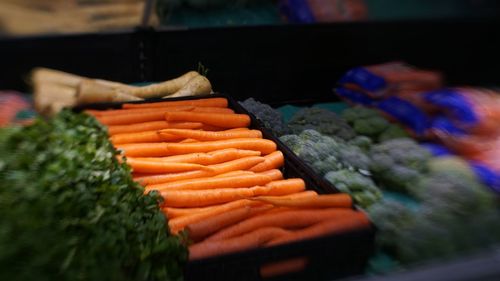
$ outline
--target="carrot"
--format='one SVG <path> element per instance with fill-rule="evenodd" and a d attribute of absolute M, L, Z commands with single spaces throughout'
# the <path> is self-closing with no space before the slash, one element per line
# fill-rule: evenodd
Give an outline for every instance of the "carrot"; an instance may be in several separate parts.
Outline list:
<path fill-rule="evenodd" d="M 146 190 L 157 190 L 161 191 L 166 190 L 202 190 L 206 189 L 229 188 L 242 188 L 249 187 L 266 184 L 272 181 L 272 180 L 269 176 L 257 174 L 251 175 L 243 175 L 228 177 L 217 177 L 194 179 L 183 180 L 174 182 L 150 185 L 146 185 Z"/>
<path fill-rule="evenodd" d="M 212 177 L 216 175 L 238 170 L 245 170 L 260 162 L 264 161 L 262 157 L 256 156 L 249 156 L 218 164 L 206 166 L 213 171 L 208 171 L 202 170 L 194 171 L 172 174 L 167 174 L 157 175 L 146 177 L 140 177 L 133 179 L 144 185 L 163 183 L 170 182 L 187 179 L 191 179 L 205 177 Z"/>
<path fill-rule="evenodd" d="M 203 220 L 188 224 L 186 228 L 188 230 L 188 234 L 191 239 L 196 242 L 202 240 L 206 237 L 219 230 L 228 226 L 236 223 L 248 217 L 250 214 L 251 206 L 244 206 L 239 208 L 227 211 L 207 218 Z"/>
<path fill-rule="evenodd" d="M 130 143 L 151 143 L 156 142 L 173 141 L 177 141 L 183 138 L 176 135 L 166 134 L 160 134 L 156 131 L 149 131 L 130 133 L 117 134 L 113 135 L 110 139 L 114 145 Z"/>
<path fill-rule="evenodd" d="M 276 237 L 272 240 L 267 243 L 266 246 L 270 246 L 279 245 L 296 241 L 304 240 L 335 233 L 340 233 L 356 229 L 364 228 L 370 226 L 370 221 L 364 213 L 360 212 L 356 212 L 352 211 L 352 213 L 343 217 L 339 218 L 331 218 L 327 220 L 322 221 L 304 229 L 296 231 L 290 234 L 284 235 L 281 237 Z"/>
<path fill-rule="evenodd" d="M 160 193 L 164 200 L 164 205 L 171 207 L 200 207 L 214 205 L 247 198 L 254 196 L 254 193 L 252 189 L 242 188 L 234 189 L 236 188 L 219 188 L 221 189 L 198 190 L 162 190 Z"/>
<path fill-rule="evenodd" d="M 252 175 L 256 173 L 249 171 L 236 170 L 238 171 L 233 171 L 226 173 L 214 176 L 217 178 L 224 177 L 228 177 L 244 175 Z"/>
<path fill-rule="evenodd" d="M 173 112 L 179 112 L 187 110 L 193 110 L 193 107 L 176 107 L 169 110 L 162 110 L 152 111 L 138 112 L 134 113 L 134 112 L 123 114 L 116 114 L 101 116 L 96 117 L 96 119 L 105 125 L 122 125 L 138 123 L 153 121 L 160 121 L 165 120 L 164 115 Z"/>
<path fill-rule="evenodd" d="M 254 192 L 255 196 L 268 195 L 286 195 L 295 193 L 300 192 L 305 190 L 305 184 L 303 180 L 299 178 L 290 178 L 292 179 L 279 180 L 270 182 L 264 186 L 256 186 L 252 188 Z"/>
<path fill-rule="evenodd" d="M 191 111 L 195 112 L 208 113 L 213 113 L 230 114 L 234 114 L 234 110 L 230 109 L 231 108 L 213 107 L 196 107 Z"/>
<path fill-rule="evenodd" d="M 201 128 L 204 124 L 197 122 L 167 122 L 163 120 L 161 121 L 153 121 L 149 122 L 139 123 L 124 125 L 118 125 L 108 126 L 108 132 L 111 136 L 117 134 L 126 133 L 130 133 L 146 131 L 158 130 L 170 128 L 189 129 L 197 129 Z"/>
<path fill-rule="evenodd" d="M 210 125 L 206 124 L 203 124 L 203 127 L 202 125 L 201 130 L 206 131 L 223 131 L 228 129 L 226 128 L 215 126 Z"/>
<path fill-rule="evenodd" d="M 260 151 L 263 155 L 268 154 L 276 150 L 276 145 L 273 141 L 265 139 L 253 138 L 240 138 L 236 139 L 220 140 L 201 142 L 195 143 L 168 143 L 168 152 L 170 155 L 174 155 L 190 153 L 203 152 L 207 152 L 229 148 L 235 148 L 239 149 Z"/>
<path fill-rule="evenodd" d="M 250 124 L 250 117 L 245 114 L 227 114 L 215 113 L 193 112 L 182 112 L 166 112 L 164 116 L 166 121 L 178 121 L 201 122 L 209 125 L 227 128 L 248 127 Z"/>
<path fill-rule="evenodd" d="M 172 173 L 189 171 L 198 170 L 211 170 L 207 166 L 199 165 L 200 164 L 186 163 L 164 162 L 159 162 L 139 160 L 131 158 L 126 159 L 127 164 L 131 166 L 134 172 L 143 173 Z"/>
<path fill-rule="evenodd" d="M 274 227 L 265 227 L 253 231 L 244 235 L 230 239 L 221 241 L 206 241 L 194 244 L 189 247 L 189 260 L 195 260 L 217 255 L 221 255 L 256 248 L 265 245 L 265 243 L 275 238 L 287 235 L 289 232 L 280 228 Z"/>
<path fill-rule="evenodd" d="M 159 131 L 160 134 L 165 133 L 169 135 L 173 135 L 184 138 L 188 138 L 195 139 L 201 141 L 210 141 L 231 139 L 238 138 L 262 138 L 262 133 L 258 130 L 251 130 L 239 131 L 230 130 L 214 132 L 210 131 L 193 130 L 173 129 L 167 129 Z"/>
<path fill-rule="evenodd" d="M 192 139 L 185 139 L 179 142 L 180 143 L 190 143 L 199 142 L 198 140 Z"/>
<path fill-rule="evenodd" d="M 258 174 L 263 175 L 269 176 L 273 181 L 280 180 L 284 179 L 283 178 L 283 175 L 281 171 L 277 169 L 272 169 L 267 171 L 258 173 Z M 252 171 L 247 171 L 250 172 Z"/>
<path fill-rule="evenodd" d="M 284 165 L 284 157 L 282 152 L 278 150 L 265 156 L 265 161 L 261 163 L 258 164 L 250 169 L 252 171 L 256 172 L 260 172 L 272 169 L 275 169 L 280 167 Z"/>
<path fill-rule="evenodd" d="M 85 111 L 93 116 L 102 117 L 102 116 L 121 115 L 135 113 L 158 112 L 187 111 L 197 112 L 214 113 L 230 114 L 234 114 L 233 110 L 229 108 L 213 107 L 201 107 L 187 106 L 182 106 L 161 107 L 149 108 L 140 108 L 122 109 L 94 111 Z"/>
<path fill-rule="evenodd" d="M 123 115 L 140 113 L 163 112 L 163 113 L 167 112 L 176 111 L 194 111 L 196 107 L 192 106 L 177 106 L 173 107 L 150 108 L 119 109 L 109 110 L 93 111 L 89 113 L 92 114 L 97 117 L 110 116 Z"/>
<path fill-rule="evenodd" d="M 116 148 L 123 151 L 123 154 L 129 157 L 158 157 L 165 156 L 169 155 L 168 143 L 161 142 L 159 143 L 136 143 L 116 144 Z"/>
<path fill-rule="evenodd" d="M 271 204 L 275 206 L 287 207 L 304 208 L 329 208 L 333 207 L 342 208 L 352 208 L 352 199 L 350 195 L 343 193 L 337 194 L 321 195 L 319 196 L 311 197 L 300 199 L 301 200 L 295 199 L 285 198 L 277 196 L 263 196 L 252 198 L 255 200 Z"/>
<path fill-rule="evenodd" d="M 272 277 L 290 273 L 303 271 L 309 263 L 309 259 L 306 257 L 298 257 L 296 258 L 288 259 L 276 262 L 268 263 L 261 266 L 259 270 L 260 276 L 264 279 L 270 278 Z"/>
<path fill-rule="evenodd" d="M 198 212 L 179 217 L 173 218 L 168 221 L 169 226 L 172 233 L 176 234 L 183 229 L 189 224 L 195 223 L 216 216 L 220 214 L 229 212 L 232 210 L 240 208 L 247 206 L 248 207 L 255 203 L 249 200 L 241 199 L 243 200 L 237 200 L 223 204 L 215 206 L 198 211 Z"/>
<path fill-rule="evenodd" d="M 207 98 L 205 99 L 190 100 L 174 101 L 166 101 L 150 103 L 132 104 L 134 103 L 123 104 L 122 108 L 152 108 L 159 107 L 180 106 L 184 106 L 209 107 L 222 107 L 224 108 L 228 106 L 228 102 L 226 98 Z"/>
<path fill-rule="evenodd" d="M 252 156 L 259 156 L 261 152 L 249 150 L 244 150 L 232 148 L 218 150 L 206 153 L 198 153 L 182 154 L 173 156 L 161 157 L 140 157 L 135 159 L 142 160 L 162 162 L 175 162 L 192 163 L 204 165 L 211 165 L 225 162 L 245 157 Z"/>
<path fill-rule="evenodd" d="M 293 229 L 306 227 L 322 221 L 346 217 L 350 217 L 356 212 L 349 209 L 333 209 L 307 210 L 299 210 L 293 209 L 280 212 L 271 212 L 258 215 L 226 228 L 207 238 L 206 241 L 211 241 L 226 240 L 243 234 L 259 228 L 273 226 L 280 227 L 286 229 Z"/>

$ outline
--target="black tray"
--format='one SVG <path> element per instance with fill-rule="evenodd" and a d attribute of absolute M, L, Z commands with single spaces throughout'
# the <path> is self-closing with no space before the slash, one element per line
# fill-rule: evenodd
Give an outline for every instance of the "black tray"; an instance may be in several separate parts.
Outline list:
<path fill-rule="evenodd" d="M 185 280 L 189 281 L 200 280 L 307 280 L 329 280 L 362 274 L 369 258 L 374 251 L 374 238 L 375 230 L 373 226 L 368 228 L 282 245 L 213 257 L 189 262 L 185 269 Z M 279 150 L 283 151 L 285 158 L 285 164 L 282 170 L 285 178 L 296 177 L 303 178 L 308 189 L 313 189 L 320 193 L 329 193 L 334 192 L 318 185 L 321 181 L 280 141 L 269 132 L 253 115 L 249 113 L 228 95 L 220 94 L 215 94 L 206 96 L 165 99 L 152 99 L 145 101 L 137 101 L 129 103 L 141 103 L 171 100 L 190 100 L 194 99 L 223 97 L 228 99 L 228 106 L 238 113 L 248 114 L 251 118 L 250 128 L 262 130 L 264 138 L 272 140 L 276 142 Z M 278 262 L 286 261 L 295 258 L 305 259 L 305 266 L 296 268 L 295 272 L 276 276 L 266 279 L 262 277 L 260 272 L 262 267 Z M 79 112 L 85 109 L 102 109 L 121 108 L 122 103 L 96 103 L 77 106 L 72 110 Z"/>

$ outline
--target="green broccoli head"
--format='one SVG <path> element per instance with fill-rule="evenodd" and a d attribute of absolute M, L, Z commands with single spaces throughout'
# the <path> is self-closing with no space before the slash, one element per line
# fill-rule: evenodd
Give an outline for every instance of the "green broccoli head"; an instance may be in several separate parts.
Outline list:
<path fill-rule="evenodd" d="M 398 125 L 390 124 L 378 137 L 378 142 L 383 142 L 387 140 L 401 138 L 407 138 L 410 136 L 409 135 L 403 128 Z"/>
<path fill-rule="evenodd" d="M 358 120 L 363 119 L 367 119 L 380 116 L 378 112 L 375 110 L 371 109 L 358 105 L 353 107 L 345 109 L 340 116 L 345 120 L 351 125 L 352 125 Z"/>
<path fill-rule="evenodd" d="M 367 209 L 370 219 L 378 229 L 376 240 L 377 245 L 382 249 L 386 250 L 390 253 L 395 253 L 398 246 L 398 241 L 400 241 L 402 237 L 400 237 L 403 232 L 402 230 L 407 228 L 412 225 L 415 218 L 414 212 L 398 201 L 388 199 L 384 199 L 372 205 Z"/>
<path fill-rule="evenodd" d="M 365 136 L 356 136 L 355 138 L 351 139 L 348 143 L 348 144 L 359 147 L 360 148 L 364 151 L 366 152 L 369 151 L 373 143 L 373 142 L 369 137 Z"/>
<path fill-rule="evenodd" d="M 429 152 L 413 140 L 408 138 L 402 138 L 398 139 L 388 140 L 373 146 L 370 152 L 371 160 L 370 170 L 376 180 L 385 188 L 406 192 L 408 187 L 419 178 L 421 174 L 426 172 L 428 168 L 427 163 L 431 156 Z"/>
<path fill-rule="evenodd" d="M 295 134 L 300 134 L 303 130 L 312 129 L 331 137 L 336 137 L 344 140 L 348 140 L 354 138 L 356 134 L 350 126 L 342 119 L 333 112 L 325 109 L 312 107 L 308 108 L 303 108 L 293 115 L 290 121 L 288 122 L 288 126 L 291 132 Z"/>
<path fill-rule="evenodd" d="M 312 168 L 319 174 L 323 176 L 329 172 L 332 171 L 337 171 L 344 168 L 344 166 L 339 160 L 336 156 L 332 155 L 326 158 L 326 159 L 317 161 L 312 164 Z"/>
<path fill-rule="evenodd" d="M 354 130 L 357 134 L 364 135 L 376 138 L 376 137 L 387 129 L 390 125 L 388 121 L 382 117 L 380 116 L 375 116 L 377 117 L 373 117 L 365 119 L 360 119 L 355 121 L 353 125 Z"/>
<path fill-rule="evenodd" d="M 428 163 L 429 168 L 430 172 L 455 172 L 460 174 L 463 176 L 473 180 L 477 178 L 476 177 L 473 171 L 467 161 L 462 158 L 457 156 L 450 155 L 448 156 L 444 156 L 431 158 Z"/>
<path fill-rule="evenodd" d="M 362 173 L 362 174 L 369 175 L 369 169 L 371 165 L 371 160 L 369 156 L 362 150 L 358 147 L 352 145 L 344 144 L 338 152 L 338 157 L 340 161 L 345 167 L 350 168 Z"/>
<path fill-rule="evenodd" d="M 332 171 L 328 172 L 324 177 L 326 180 L 336 187 L 339 191 L 347 193 L 351 195 L 355 203 L 361 207 L 365 208 L 376 202 L 380 199 L 382 195 L 380 191 L 376 186 L 374 182 L 368 177 L 351 170 L 343 169 L 344 170 Z"/>

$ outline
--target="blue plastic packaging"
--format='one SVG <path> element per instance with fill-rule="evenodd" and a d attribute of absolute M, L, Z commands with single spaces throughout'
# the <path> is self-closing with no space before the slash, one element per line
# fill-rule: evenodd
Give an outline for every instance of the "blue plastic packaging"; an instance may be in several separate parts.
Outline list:
<path fill-rule="evenodd" d="M 453 155 L 453 154 L 449 149 L 442 145 L 434 143 L 421 143 L 420 145 L 427 149 L 434 157 L 440 157 Z"/>
<path fill-rule="evenodd" d="M 475 125 L 479 122 L 479 118 L 475 112 L 473 106 L 467 99 L 467 98 L 455 90 L 451 89 L 441 89 L 443 90 L 433 91 L 425 94 L 424 99 L 428 102 L 439 107 L 449 113 L 450 117 L 464 125 L 471 126 Z"/>
<path fill-rule="evenodd" d="M 308 0 L 281 0 L 279 3 L 279 7 L 282 14 L 286 16 L 289 22 L 294 23 L 315 23 L 316 21 L 312 11 L 311 10 L 307 1 Z"/>
<path fill-rule="evenodd" d="M 334 91 L 340 98 L 348 102 L 353 104 L 357 104 L 367 106 L 373 106 L 375 102 L 372 98 L 361 92 L 348 89 L 347 89 L 343 87 L 337 87 Z"/>
<path fill-rule="evenodd" d="M 471 160 L 470 164 L 474 172 L 481 182 L 487 186 L 493 191 L 499 194 L 500 194 L 500 174 L 487 167 L 487 166 L 478 162 L 472 161 Z"/>
<path fill-rule="evenodd" d="M 350 70 L 340 78 L 339 83 L 341 84 L 350 83 L 355 84 L 364 90 L 371 92 L 376 92 L 382 90 L 387 87 L 387 83 L 383 78 L 376 75 L 369 71 L 365 68 L 361 67 L 357 67 Z"/>
<path fill-rule="evenodd" d="M 415 133 L 416 136 L 421 137 L 425 136 L 429 127 L 430 122 L 428 116 L 421 110 L 414 105 L 409 102 L 396 97 L 391 97 L 378 103 L 377 108 L 389 115 Z"/>

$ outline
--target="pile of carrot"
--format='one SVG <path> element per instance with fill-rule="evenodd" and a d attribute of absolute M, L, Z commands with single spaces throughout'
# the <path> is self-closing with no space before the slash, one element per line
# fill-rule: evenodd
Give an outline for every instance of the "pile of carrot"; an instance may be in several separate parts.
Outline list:
<path fill-rule="evenodd" d="M 193 244 L 189 247 L 191 260 L 256 248 L 277 245 L 366 227 L 370 224 L 365 214 L 354 210 L 351 197 L 346 194 L 319 195 L 315 191 L 307 190 L 304 181 L 298 178 L 285 179 L 280 169 L 284 164 L 284 157 L 274 142 L 263 138 L 259 130 L 249 129 L 250 117 L 244 114 L 238 114 L 228 107 L 228 101 L 224 98 L 208 98 L 204 99 L 135 104 L 124 104 L 122 109 L 100 111 L 86 110 L 107 127 L 111 141 L 117 149 L 122 151 L 121 161 L 125 161 L 131 166 L 134 179 L 145 187 L 145 192 L 157 191 L 164 198 L 161 207 L 169 221 L 169 230 L 175 234 L 185 230 Z"/>

